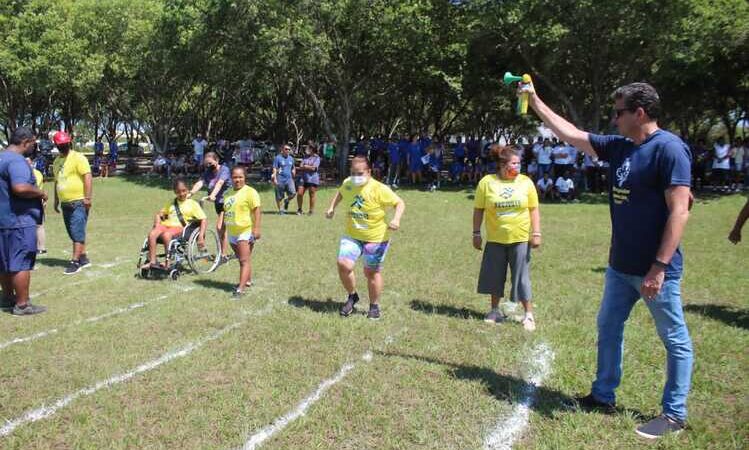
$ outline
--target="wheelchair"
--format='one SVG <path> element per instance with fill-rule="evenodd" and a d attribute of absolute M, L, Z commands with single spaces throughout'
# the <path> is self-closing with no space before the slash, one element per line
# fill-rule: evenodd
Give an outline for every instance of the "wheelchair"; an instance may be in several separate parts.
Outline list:
<path fill-rule="evenodd" d="M 198 244 L 200 223 L 189 223 L 183 230 L 181 235 L 172 239 L 167 246 L 165 253 L 157 254 L 157 257 L 168 260 L 168 264 L 145 268 L 141 267 L 148 261 L 148 237 L 146 237 L 141 249 L 137 267 L 138 271 L 135 276 L 144 279 L 151 279 L 168 278 L 176 281 L 182 273 L 189 272 L 196 274 L 204 274 L 214 272 L 221 263 L 222 256 L 220 240 L 215 230 L 205 230 L 205 247 L 201 249 Z M 158 241 L 157 245 L 161 247 L 162 243 Z"/>

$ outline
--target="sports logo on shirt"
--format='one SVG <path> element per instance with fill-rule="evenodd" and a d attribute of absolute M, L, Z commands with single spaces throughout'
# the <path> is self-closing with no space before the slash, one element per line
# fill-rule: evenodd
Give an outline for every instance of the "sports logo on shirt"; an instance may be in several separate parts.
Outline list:
<path fill-rule="evenodd" d="M 511 198 L 515 190 L 511 187 L 506 187 L 500 192 L 499 196 L 505 199 L 507 199 Z"/>
<path fill-rule="evenodd" d="M 626 158 L 622 164 L 616 171 L 616 176 L 619 187 L 622 187 L 625 181 L 627 180 L 630 173 L 630 158 Z"/>
<path fill-rule="evenodd" d="M 357 194 L 354 198 L 353 203 L 349 206 L 352 208 L 357 208 L 361 209 L 364 205 L 365 200 L 362 196 Z"/>

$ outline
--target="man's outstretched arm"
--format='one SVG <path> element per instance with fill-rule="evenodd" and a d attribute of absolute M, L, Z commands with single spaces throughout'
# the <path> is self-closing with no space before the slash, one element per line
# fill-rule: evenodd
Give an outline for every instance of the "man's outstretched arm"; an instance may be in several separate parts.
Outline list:
<path fill-rule="evenodd" d="M 597 157 L 597 154 L 591 145 L 588 138 L 589 133 L 579 129 L 576 126 L 554 112 L 544 103 L 536 93 L 532 85 L 518 89 L 518 94 L 526 91 L 529 95 L 529 104 L 541 119 L 547 127 L 551 129 L 558 138 L 569 143 L 578 149 L 593 157 Z"/>

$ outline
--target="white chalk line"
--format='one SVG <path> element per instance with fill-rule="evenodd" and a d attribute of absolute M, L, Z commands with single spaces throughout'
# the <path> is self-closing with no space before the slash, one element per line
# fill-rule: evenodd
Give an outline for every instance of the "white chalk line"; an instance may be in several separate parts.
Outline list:
<path fill-rule="evenodd" d="M 266 314 L 271 311 L 273 304 L 257 312 L 244 311 L 242 320 L 233 323 L 203 338 L 166 353 L 155 359 L 142 364 L 127 372 L 121 373 L 74 392 L 57 400 L 48 405 L 43 404 L 40 408 L 33 409 L 14 419 L 6 421 L 5 425 L 0 430 L 0 437 L 10 435 L 20 426 L 48 418 L 77 399 L 91 395 L 102 389 L 110 387 L 127 381 L 139 374 L 147 372 L 176 359 L 184 357 L 208 343 L 220 338 L 225 334 L 243 325 L 250 316 L 257 316 Z"/>
<path fill-rule="evenodd" d="M 70 328 L 81 325 L 85 323 L 91 323 L 115 316 L 131 312 L 135 310 L 156 302 L 166 299 L 169 295 L 162 295 L 149 301 L 136 303 L 115 309 L 107 313 L 78 320 L 68 325 L 39 332 L 29 336 L 17 338 L 1 343 L 0 344 L 0 350 L 13 345 L 21 343 L 28 342 L 49 336 L 57 333 L 62 329 Z"/>
<path fill-rule="evenodd" d="M 45 294 L 69 287 L 77 286 L 94 282 L 100 279 L 105 273 L 98 271 L 88 271 L 85 269 L 80 273 L 86 277 L 85 278 L 65 283 L 61 283 L 53 287 L 44 290 L 38 291 L 30 295 L 30 299 L 34 299 Z M 127 263 L 129 260 L 122 260 L 99 265 L 95 265 L 96 267 L 111 268 Z"/>
<path fill-rule="evenodd" d="M 308 409 L 315 403 L 320 400 L 325 393 L 333 386 L 345 378 L 356 366 L 355 362 L 350 362 L 343 365 L 333 377 L 323 380 L 313 392 L 306 397 L 291 410 L 282 416 L 279 417 L 269 425 L 252 434 L 244 444 L 238 449 L 247 450 L 253 450 L 259 447 L 266 441 L 282 430 L 292 422 L 305 415 Z M 371 351 L 367 351 L 359 358 L 365 362 L 369 362 L 373 360 L 373 355 Z M 385 340 L 385 347 L 394 341 L 393 336 L 388 336 Z M 406 330 L 404 329 L 396 333 L 396 336 Z"/>
<path fill-rule="evenodd" d="M 128 313 L 132 311 L 146 306 L 165 299 L 171 295 L 162 295 L 149 301 L 140 302 L 121 307 L 104 314 L 75 321 L 71 324 L 39 332 L 29 336 L 17 338 L 1 343 L 0 344 L 0 350 L 13 345 L 33 341 L 57 333 L 62 329 L 71 328 L 86 323 L 91 323 L 115 316 Z M 196 288 L 192 286 L 180 286 L 179 289 L 182 292 L 188 292 Z"/>
<path fill-rule="evenodd" d="M 544 343 L 540 343 L 533 351 L 530 368 L 526 377 L 526 383 L 521 392 L 521 399 L 516 404 L 510 416 L 499 420 L 484 440 L 484 449 L 499 450 L 510 450 L 528 426 L 531 407 L 535 401 L 538 388 L 551 371 L 551 365 L 554 358 L 554 352 Z"/>

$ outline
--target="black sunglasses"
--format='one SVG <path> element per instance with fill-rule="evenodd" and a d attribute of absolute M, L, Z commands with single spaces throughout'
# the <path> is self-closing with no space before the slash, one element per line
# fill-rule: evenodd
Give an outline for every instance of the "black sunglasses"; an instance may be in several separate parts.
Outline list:
<path fill-rule="evenodd" d="M 617 109 L 615 107 L 614 112 L 614 118 L 618 118 L 617 119 L 625 112 L 630 112 L 634 113 L 636 110 L 636 108 L 634 109 L 627 108 Z"/>

